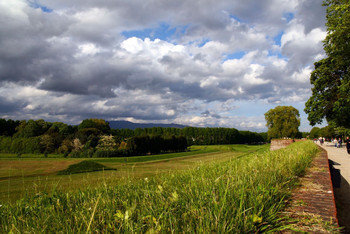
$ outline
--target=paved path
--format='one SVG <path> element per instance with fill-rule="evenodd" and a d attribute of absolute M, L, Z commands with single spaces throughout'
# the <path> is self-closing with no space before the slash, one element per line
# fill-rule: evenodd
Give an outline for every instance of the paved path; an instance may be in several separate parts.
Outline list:
<path fill-rule="evenodd" d="M 350 174 L 350 156 L 347 152 L 345 147 L 341 148 L 335 148 L 333 144 L 329 143 L 325 143 L 321 147 L 325 149 L 328 154 L 328 158 L 335 163 L 334 167 L 337 169 L 340 169 L 341 177 L 341 184 L 340 188 L 334 188 L 335 197 L 337 208 L 339 222 L 340 226 L 344 226 L 346 228 L 345 232 L 350 234 Z"/>

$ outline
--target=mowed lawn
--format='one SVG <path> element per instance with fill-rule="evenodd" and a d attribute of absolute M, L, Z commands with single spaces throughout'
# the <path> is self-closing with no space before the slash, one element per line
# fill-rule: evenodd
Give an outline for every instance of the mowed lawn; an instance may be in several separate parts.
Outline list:
<path fill-rule="evenodd" d="M 45 192 L 52 192 L 56 190 L 61 190 L 68 191 L 95 187 L 103 184 L 110 185 L 117 182 L 122 178 L 127 178 L 131 180 L 154 176 L 160 173 L 165 173 L 175 170 L 185 170 L 193 167 L 201 163 L 230 160 L 254 152 L 268 149 L 268 145 L 251 146 L 245 145 L 215 145 L 211 146 L 192 146 L 188 152 L 155 155 L 141 156 L 122 158 L 64 158 L 60 157 L 54 158 L 55 155 L 51 155 L 47 158 L 41 158 L 36 155 L 23 155 L 19 159 L 13 154 L 0 154 L 0 201 L 14 201 L 24 196 L 29 196 Z M 80 162 L 83 160 L 92 160 L 117 170 L 84 173 L 69 175 L 56 175 L 58 171 L 64 170 L 70 165 Z"/>

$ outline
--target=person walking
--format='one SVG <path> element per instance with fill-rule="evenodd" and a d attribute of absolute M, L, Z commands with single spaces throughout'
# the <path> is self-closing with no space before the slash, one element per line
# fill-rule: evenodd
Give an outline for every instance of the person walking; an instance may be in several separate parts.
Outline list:
<path fill-rule="evenodd" d="M 338 143 L 338 148 L 342 148 L 342 140 L 343 139 L 339 138 Z"/>
<path fill-rule="evenodd" d="M 348 136 L 345 141 L 348 154 L 350 154 L 350 140 Z"/>
<path fill-rule="evenodd" d="M 336 137 L 334 140 L 335 147 L 337 147 L 338 142 Z"/>

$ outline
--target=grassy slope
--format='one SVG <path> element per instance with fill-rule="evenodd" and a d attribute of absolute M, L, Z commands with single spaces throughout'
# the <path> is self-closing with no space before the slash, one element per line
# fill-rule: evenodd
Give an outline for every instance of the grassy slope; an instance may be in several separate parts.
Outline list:
<path fill-rule="evenodd" d="M 201 165 L 189 170 L 166 174 L 162 174 L 157 177 L 134 181 L 126 179 L 113 186 L 104 186 L 98 189 L 93 189 L 70 193 L 57 192 L 52 194 L 39 194 L 35 197 L 20 201 L 15 204 L 4 204 L 0 209 L 0 228 L 2 232 L 14 231 L 47 232 L 51 231 L 76 232 L 87 231 L 98 232 L 117 231 L 134 232 L 159 231 L 168 232 L 251 232 L 270 230 L 279 226 L 279 222 L 276 216 L 285 204 L 284 200 L 297 180 L 297 176 L 301 175 L 318 150 L 316 146 L 310 142 L 298 142 L 280 151 L 258 153 L 225 162 L 214 162 Z"/>
<path fill-rule="evenodd" d="M 144 162 L 152 162 L 192 156 L 200 156 L 200 157 L 221 152 L 230 152 L 232 151 L 238 153 L 249 152 L 253 152 L 261 149 L 265 149 L 267 145 L 263 146 L 232 145 L 214 145 L 212 146 L 192 146 L 189 151 L 185 152 L 165 154 L 142 156 L 111 158 L 64 158 L 60 157 L 56 158 L 45 158 L 41 155 L 29 154 L 22 157 L 18 158 L 11 154 L 0 154 L 0 178 L 17 177 L 21 177 L 41 175 L 47 175 L 55 173 L 68 167 L 69 165 L 77 163 L 84 160 L 91 160 L 108 165 L 112 164 L 117 165 L 123 163 L 132 164 Z"/>
<path fill-rule="evenodd" d="M 0 160 L 0 200 L 7 201 L 13 201 L 24 196 L 44 191 L 50 191 L 57 189 L 67 191 L 73 191 L 80 188 L 95 187 L 103 183 L 110 184 L 117 184 L 120 178 L 126 177 L 133 178 L 147 177 L 174 170 L 182 170 L 191 168 L 199 163 L 214 161 L 224 161 L 241 155 L 248 152 L 267 149 L 268 145 L 258 146 L 234 145 L 221 145 L 219 146 L 192 146 L 190 152 L 183 152 L 175 154 L 166 154 L 145 156 L 133 157 L 128 158 L 128 163 L 121 163 L 119 160 L 125 161 L 121 158 L 82 159 L 58 158 L 38 158 L 4 159 Z M 91 160 L 99 162 L 105 166 L 117 169 L 117 171 L 106 171 L 89 173 L 85 173 L 77 175 L 64 176 L 56 175 L 57 172 L 65 169 L 70 165 L 80 162 L 83 160 Z"/>

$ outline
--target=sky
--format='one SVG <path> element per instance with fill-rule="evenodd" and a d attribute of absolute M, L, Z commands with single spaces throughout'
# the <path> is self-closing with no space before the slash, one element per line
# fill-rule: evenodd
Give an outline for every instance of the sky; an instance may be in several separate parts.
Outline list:
<path fill-rule="evenodd" d="M 181 0 L 177 1 L 155 0 L 73 0 L 9 0 L 1 0 L 0 8 L 0 117 L 15 119 L 41 119 L 77 124 L 87 118 L 102 118 L 108 120 L 127 120 L 135 122 L 174 123 L 200 127 L 232 127 L 240 130 L 267 131 L 264 113 L 279 105 L 291 105 L 299 110 L 301 119 L 300 131 L 309 131 L 311 127 L 303 110 L 305 103 L 311 95 L 310 74 L 314 67 L 313 63 L 325 57 L 322 40 L 326 37 L 325 18 L 325 8 L 320 0 Z"/>

